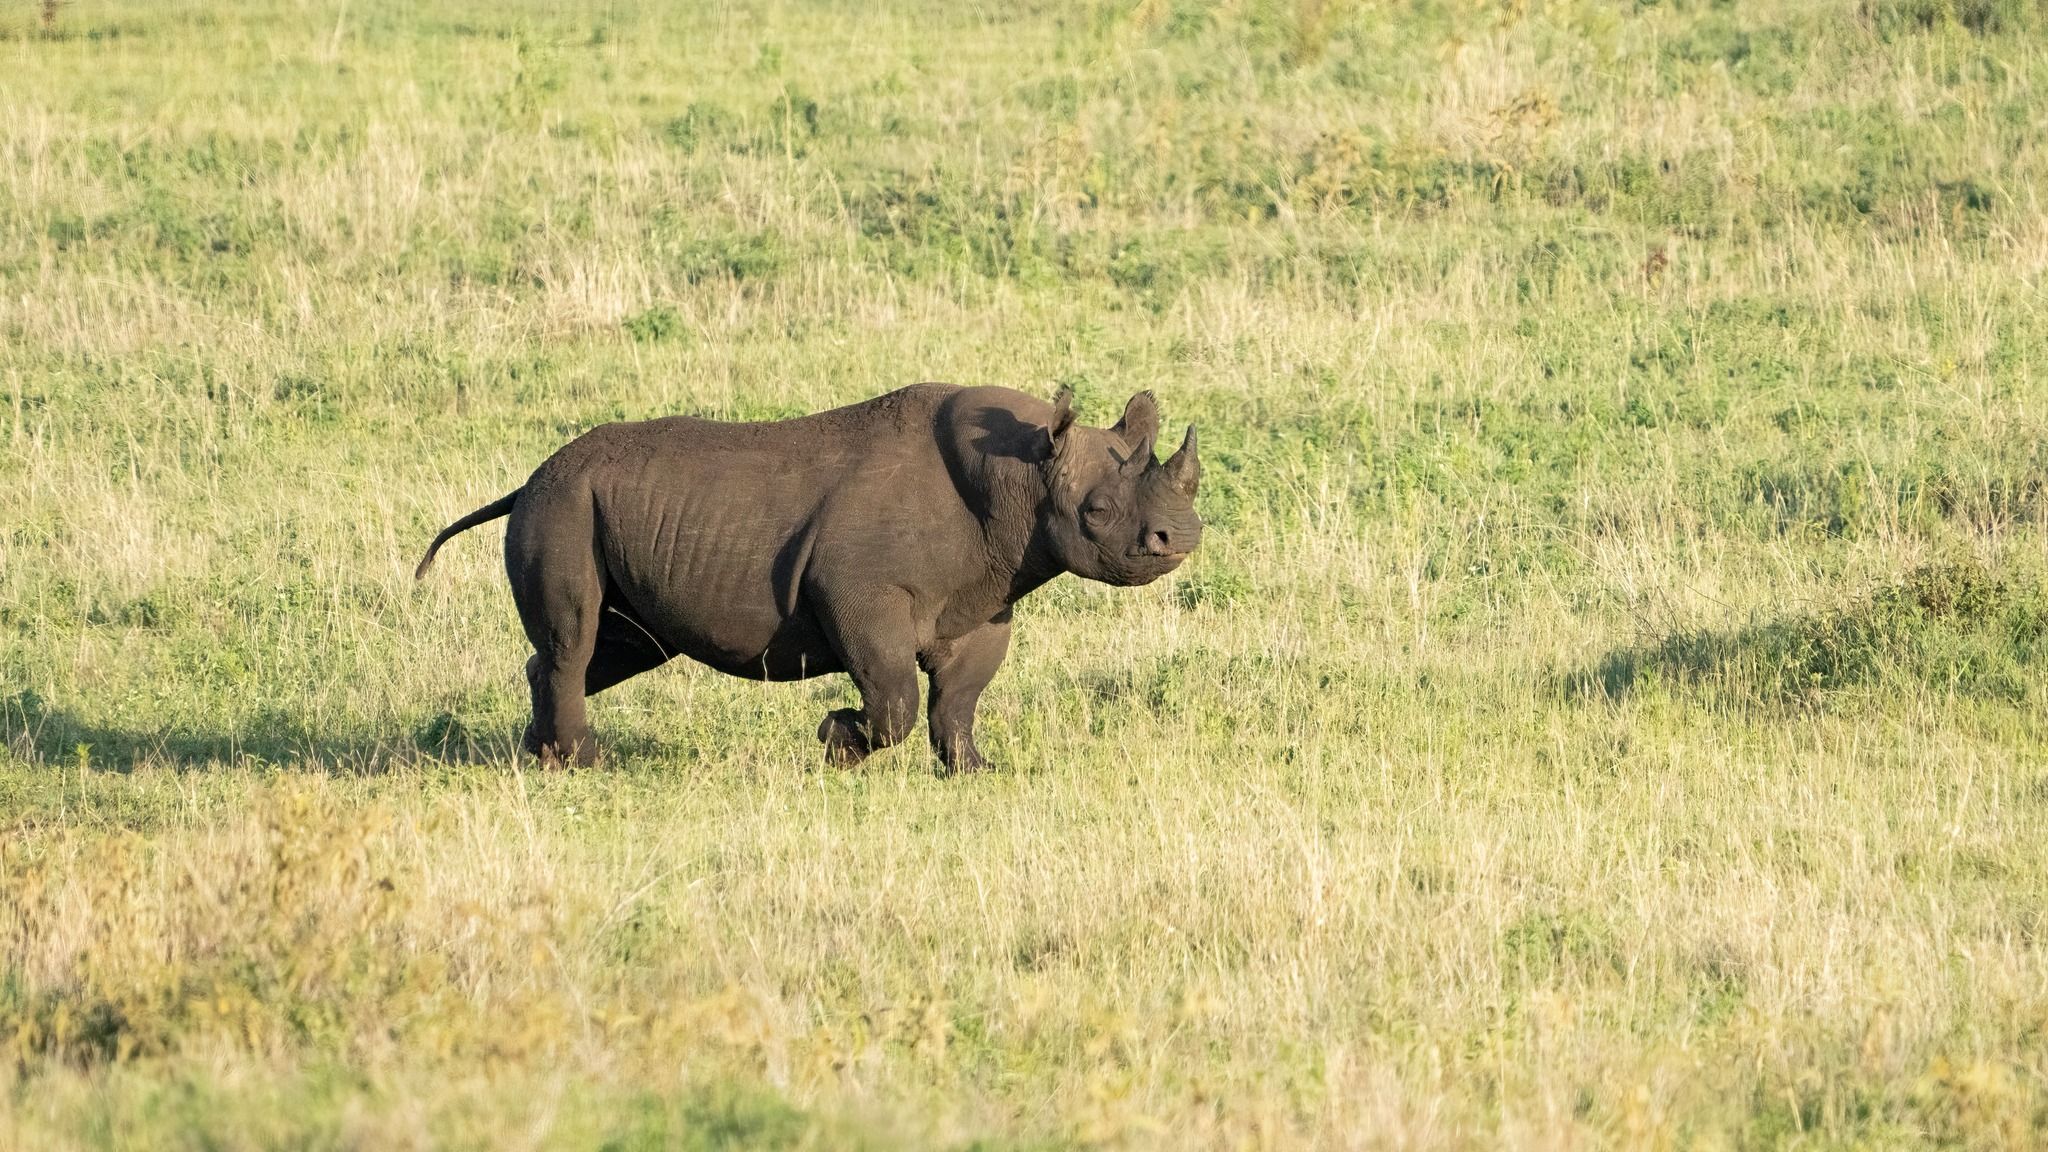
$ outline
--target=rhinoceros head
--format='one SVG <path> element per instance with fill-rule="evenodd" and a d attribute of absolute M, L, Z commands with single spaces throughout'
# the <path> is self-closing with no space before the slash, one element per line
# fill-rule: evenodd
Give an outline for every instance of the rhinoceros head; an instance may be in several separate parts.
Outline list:
<path fill-rule="evenodd" d="M 1180 449 L 1163 464 L 1154 458 L 1153 448 L 1159 425 L 1157 405 L 1150 391 L 1132 396 L 1119 423 L 1107 430 L 1076 425 L 1069 391 L 1063 390 L 1054 402 L 1045 463 L 1049 499 L 1040 514 L 1042 527 L 1060 564 L 1075 574 L 1114 585 L 1144 585 L 1175 569 L 1199 543 L 1203 525 L 1193 506 L 1200 470 L 1195 429 L 1190 424 Z"/>

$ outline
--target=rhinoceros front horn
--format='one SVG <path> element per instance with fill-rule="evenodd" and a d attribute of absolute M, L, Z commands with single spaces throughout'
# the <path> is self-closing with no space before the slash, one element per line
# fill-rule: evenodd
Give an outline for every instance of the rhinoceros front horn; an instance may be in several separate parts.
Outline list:
<path fill-rule="evenodd" d="M 1195 494 L 1200 476 L 1200 468 L 1196 430 L 1194 425 L 1190 423 L 1180 448 L 1163 466 L 1166 476 L 1175 489 L 1186 496 L 1191 497 Z"/>

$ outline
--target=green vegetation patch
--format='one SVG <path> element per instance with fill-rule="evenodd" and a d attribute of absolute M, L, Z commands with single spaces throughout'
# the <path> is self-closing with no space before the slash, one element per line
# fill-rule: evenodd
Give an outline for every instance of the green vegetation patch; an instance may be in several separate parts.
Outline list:
<path fill-rule="evenodd" d="M 1572 682 L 1575 689 L 1594 690 L 1611 697 L 1652 688 L 1673 692 L 1700 691 L 1719 705 L 1817 706 L 1858 690 L 1971 697 L 2021 704 L 2037 703 L 2045 686 L 2041 659 L 2048 644 L 2048 591 L 2034 567 L 1997 569 L 1974 559 L 1926 564 L 1872 593 L 1732 630 L 1685 631 L 1647 647 L 1633 647 L 1608 655 L 1594 672 Z"/>

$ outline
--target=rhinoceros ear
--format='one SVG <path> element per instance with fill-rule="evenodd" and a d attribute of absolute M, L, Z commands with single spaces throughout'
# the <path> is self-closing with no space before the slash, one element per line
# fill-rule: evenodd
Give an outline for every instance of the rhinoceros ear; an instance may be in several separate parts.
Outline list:
<path fill-rule="evenodd" d="M 1157 404 L 1150 390 L 1137 392 L 1128 403 L 1123 416 L 1112 430 L 1131 451 L 1125 460 L 1125 469 L 1132 471 L 1141 471 L 1152 463 L 1153 447 L 1159 424 Z"/>
<path fill-rule="evenodd" d="M 1072 406 L 1073 394 L 1071 389 L 1063 386 L 1057 394 L 1053 402 L 1053 411 L 1047 426 L 1045 450 L 1046 458 L 1051 459 L 1059 455 L 1067 440 L 1067 434 L 1074 422 L 1075 417 Z"/>
<path fill-rule="evenodd" d="M 1195 425 L 1189 424 L 1181 447 L 1162 467 L 1168 480 L 1178 492 L 1185 496 L 1193 498 L 1201 476 Z"/>
<path fill-rule="evenodd" d="M 1136 393 L 1128 403 L 1122 417 L 1112 430 L 1131 448 L 1145 446 L 1148 450 L 1144 455 L 1149 455 L 1149 447 L 1156 437 L 1159 425 L 1159 416 L 1155 396 L 1148 390 Z"/>

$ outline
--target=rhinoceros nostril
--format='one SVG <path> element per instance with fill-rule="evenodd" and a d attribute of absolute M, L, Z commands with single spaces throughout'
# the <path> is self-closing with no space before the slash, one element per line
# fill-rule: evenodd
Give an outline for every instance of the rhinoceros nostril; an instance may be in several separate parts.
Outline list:
<path fill-rule="evenodd" d="M 1161 529 L 1154 529 L 1148 537 L 1148 546 L 1151 551 L 1161 554 L 1172 552 L 1168 531 Z"/>

